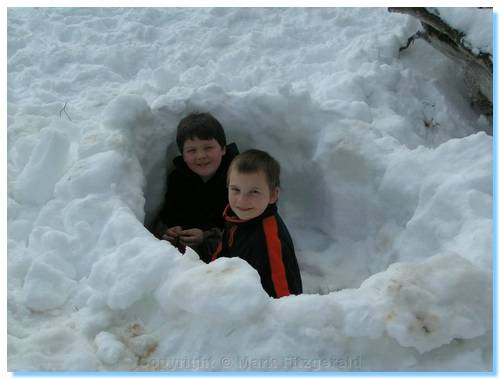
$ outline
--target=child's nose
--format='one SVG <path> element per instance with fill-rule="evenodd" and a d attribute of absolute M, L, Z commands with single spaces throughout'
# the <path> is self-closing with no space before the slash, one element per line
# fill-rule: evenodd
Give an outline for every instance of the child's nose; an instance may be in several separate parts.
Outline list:
<path fill-rule="evenodd" d="M 240 195 L 237 200 L 237 205 L 240 206 L 244 206 L 248 204 L 248 198 L 244 195 Z"/>
<path fill-rule="evenodd" d="M 196 153 L 196 158 L 198 159 L 203 158 L 207 155 L 206 154 L 204 150 L 198 150 Z"/>

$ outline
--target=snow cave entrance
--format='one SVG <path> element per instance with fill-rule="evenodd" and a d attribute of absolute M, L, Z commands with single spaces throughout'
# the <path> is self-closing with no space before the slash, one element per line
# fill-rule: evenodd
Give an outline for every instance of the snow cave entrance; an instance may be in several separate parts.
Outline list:
<path fill-rule="evenodd" d="M 375 235 L 383 223 L 375 195 L 371 157 L 363 155 L 349 133 L 342 134 L 350 128 L 346 125 L 336 127 L 332 122 L 332 113 L 317 108 L 310 98 L 288 93 L 280 93 L 275 95 L 258 96 L 253 99 L 233 97 L 219 102 L 214 98 L 207 103 L 208 94 L 203 101 L 187 100 L 185 110 L 175 112 L 167 105 L 153 111 L 158 125 L 158 135 L 150 138 L 159 147 L 148 149 L 151 169 L 146 174 L 147 185 L 145 190 L 146 206 L 145 226 L 151 229 L 151 224 L 161 208 L 166 188 L 166 177 L 173 158 L 179 154 L 175 141 L 175 129 L 179 120 L 185 115 L 193 111 L 207 111 L 213 114 L 225 128 L 228 143 L 236 142 L 240 151 L 255 147 L 269 152 L 281 163 L 281 191 L 278 203 L 279 210 L 289 229 L 294 242 L 303 280 L 304 293 L 317 293 L 324 294 L 346 288 L 357 288 L 367 277 L 386 268 L 393 260 L 386 252 L 387 236 Z M 331 123 L 331 130 L 324 127 Z"/>

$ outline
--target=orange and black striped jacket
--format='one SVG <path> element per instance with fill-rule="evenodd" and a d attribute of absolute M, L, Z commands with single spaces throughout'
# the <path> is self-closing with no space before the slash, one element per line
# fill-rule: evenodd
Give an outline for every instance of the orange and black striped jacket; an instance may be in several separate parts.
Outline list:
<path fill-rule="evenodd" d="M 245 260 L 259 273 L 264 290 L 271 296 L 277 298 L 293 294 L 302 294 L 302 281 L 291 237 L 284 223 L 278 214 L 276 204 L 270 204 L 260 216 L 250 220 L 242 220 L 237 217 L 228 205 L 224 212 L 226 223 L 221 241 L 212 255 L 212 260 L 222 257 L 238 257 Z"/>

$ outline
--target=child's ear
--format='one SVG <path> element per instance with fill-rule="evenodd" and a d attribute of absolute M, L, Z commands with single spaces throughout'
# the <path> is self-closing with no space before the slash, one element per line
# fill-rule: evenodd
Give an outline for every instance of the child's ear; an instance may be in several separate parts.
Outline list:
<path fill-rule="evenodd" d="M 222 152 L 222 156 L 225 155 L 226 151 L 226 147 L 225 146 L 221 148 L 223 149 L 221 150 Z"/>
<path fill-rule="evenodd" d="M 277 187 L 272 191 L 271 192 L 269 204 L 274 204 L 278 199 L 280 190 L 279 187 Z"/>

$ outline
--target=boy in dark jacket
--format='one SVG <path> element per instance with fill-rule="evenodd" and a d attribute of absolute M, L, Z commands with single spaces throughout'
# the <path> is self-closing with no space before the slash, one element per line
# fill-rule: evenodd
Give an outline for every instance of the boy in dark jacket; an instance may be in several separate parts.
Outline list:
<path fill-rule="evenodd" d="M 204 240 L 212 237 L 217 238 L 220 234 L 224 224 L 222 213 L 228 201 L 226 185 L 227 170 L 232 160 L 239 152 L 234 142 L 226 147 L 226 139 L 224 131 L 220 123 L 210 113 L 192 113 L 181 120 L 178 126 L 176 140 L 179 149 L 182 155 L 175 158 L 173 162 L 175 167 L 167 179 L 167 189 L 164 206 L 155 229 L 155 235 L 159 238 L 168 240 L 184 252 L 186 245 L 196 249 Z M 202 259 L 208 263 L 210 257 L 204 256 L 198 251 Z"/>
<path fill-rule="evenodd" d="M 283 221 L 277 212 L 276 202 L 279 195 L 279 183 L 280 167 L 278 162 L 267 153 L 259 150 L 252 149 L 245 152 L 236 157 L 231 164 L 228 171 L 228 189 L 229 203 L 224 212 L 226 223 L 222 239 L 213 255 L 212 260 L 222 257 L 238 257 L 244 259 L 259 273 L 264 290 L 271 296 L 277 298 L 289 295 L 302 293 L 302 286 L 301 277 L 291 237 Z"/>

